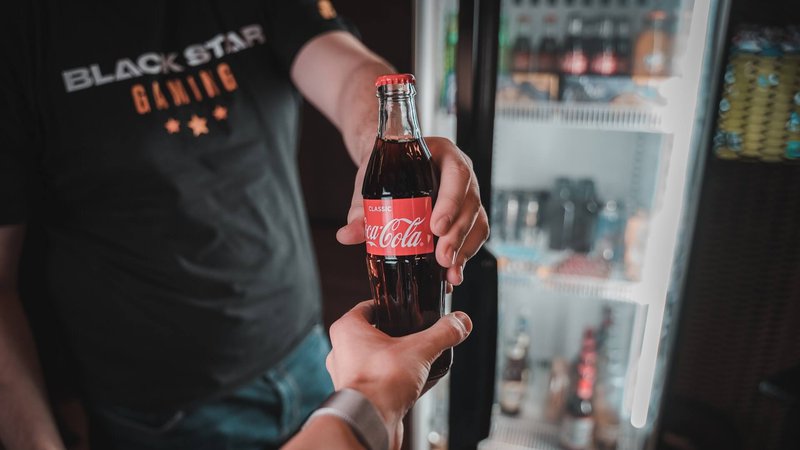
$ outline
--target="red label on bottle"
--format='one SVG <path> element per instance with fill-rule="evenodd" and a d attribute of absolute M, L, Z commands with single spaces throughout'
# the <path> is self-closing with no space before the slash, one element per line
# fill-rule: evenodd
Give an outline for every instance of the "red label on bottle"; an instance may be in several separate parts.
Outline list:
<path fill-rule="evenodd" d="M 418 197 L 403 199 L 382 199 L 376 200 L 364 199 L 363 204 L 365 219 L 366 248 L 369 254 L 387 256 L 402 256 L 433 253 L 434 249 L 434 240 L 430 228 L 430 222 L 432 207 L 431 197 Z"/>

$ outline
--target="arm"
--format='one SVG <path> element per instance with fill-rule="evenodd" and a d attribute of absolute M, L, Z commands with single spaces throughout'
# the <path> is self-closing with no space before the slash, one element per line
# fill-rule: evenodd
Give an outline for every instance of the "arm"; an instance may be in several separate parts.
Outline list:
<path fill-rule="evenodd" d="M 18 262 L 25 231 L 24 225 L 0 226 L 0 441 L 8 450 L 23 449 L 48 450 L 64 448 L 47 404 L 45 388 L 36 354 L 35 346 L 16 288 Z"/>
<path fill-rule="evenodd" d="M 357 244 L 364 241 L 361 185 L 377 131 L 377 105 L 374 83 L 377 76 L 395 71 L 391 66 L 369 50 L 353 36 L 346 32 L 335 31 L 321 34 L 304 45 L 295 58 L 291 68 L 291 78 L 305 98 L 324 114 L 341 132 L 351 158 L 359 166 L 351 207 L 347 218 L 348 224 L 337 232 L 337 239 L 344 244 Z M 448 139 L 427 137 L 426 141 L 434 161 L 440 171 L 440 184 L 438 197 L 431 218 L 431 230 L 439 238 L 436 249 L 437 262 L 447 269 L 447 281 L 454 286 L 463 282 L 463 265 L 478 251 L 489 235 L 488 217 L 481 204 L 478 186 L 470 159 Z"/>
<path fill-rule="evenodd" d="M 377 112 L 377 101 L 374 84 L 376 77 L 396 71 L 385 61 L 370 51 L 350 33 L 338 31 L 323 34 L 313 39 L 300 50 L 291 67 L 291 76 L 294 83 L 307 100 L 333 123 L 341 133 L 351 159 L 359 166 L 370 155 L 378 127 Z"/>
<path fill-rule="evenodd" d="M 311 422 L 291 439 L 283 448 L 283 450 L 296 450 L 322 448 L 329 450 L 359 450 L 364 448 L 358 440 L 350 427 L 343 421 L 338 418 L 331 416 L 321 416 Z"/>
<path fill-rule="evenodd" d="M 337 391 L 346 388 L 355 389 L 368 398 L 381 415 L 390 438 L 390 448 L 398 449 L 402 441 L 402 419 L 422 393 L 434 384 L 425 385 L 432 362 L 446 349 L 457 345 L 466 339 L 472 328 L 471 320 L 463 312 L 455 312 L 442 318 L 429 328 L 414 334 L 398 338 L 390 337 L 372 326 L 374 305 L 372 300 L 360 303 L 334 323 L 330 330 L 332 350 L 325 362 Z M 285 450 L 308 448 L 352 449 L 361 447 L 349 427 L 336 417 L 322 416 L 313 420 L 286 445 Z"/>

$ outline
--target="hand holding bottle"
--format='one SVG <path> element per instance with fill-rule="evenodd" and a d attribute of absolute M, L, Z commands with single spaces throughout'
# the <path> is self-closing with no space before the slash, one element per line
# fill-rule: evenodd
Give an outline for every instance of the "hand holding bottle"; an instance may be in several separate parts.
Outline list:
<path fill-rule="evenodd" d="M 358 304 L 333 324 L 330 330 L 332 349 L 326 361 L 326 365 L 333 381 L 335 389 L 352 388 L 364 394 L 377 408 L 385 420 L 389 434 L 393 441 L 391 448 L 399 448 L 402 435 L 402 419 L 426 387 L 430 388 L 434 383 L 425 384 L 432 363 L 443 351 L 464 341 L 472 330 L 472 321 L 463 311 L 446 315 L 429 328 L 418 333 L 396 338 L 387 335 L 373 327 L 375 308 L 372 300 Z"/>

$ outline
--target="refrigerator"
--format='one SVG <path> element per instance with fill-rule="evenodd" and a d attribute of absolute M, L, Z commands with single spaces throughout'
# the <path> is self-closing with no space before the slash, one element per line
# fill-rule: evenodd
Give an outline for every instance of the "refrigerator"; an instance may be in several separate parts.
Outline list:
<path fill-rule="evenodd" d="M 449 299 L 453 308 L 466 311 L 474 320 L 474 333 L 455 351 L 452 372 L 419 400 L 412 413 L 412 449 L 653 449 L 672 350 L 707 147 L 711 134 L 729 7 L 727 0 L 417 0 L 415 4 L 415 72 L 418 88 L 417 103 L 423 134 L 450 137 L 472 160 L 492 229 L 488 243 L 465 267 L 465 281 Z"/>

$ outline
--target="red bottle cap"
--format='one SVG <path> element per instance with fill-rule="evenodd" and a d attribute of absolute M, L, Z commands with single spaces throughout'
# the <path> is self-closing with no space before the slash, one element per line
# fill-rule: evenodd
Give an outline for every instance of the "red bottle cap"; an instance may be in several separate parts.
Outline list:
<path fill-rule="evenodd" d="M 375 82 L 375 86 L 378 87 L 383 85 L 394 84 L 402 84 L 406 83 L 415 84 L 415 77 L 411 74 L 389 74 L 387 75 L 383 75 L 378 77 Z"/>

